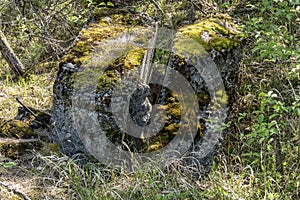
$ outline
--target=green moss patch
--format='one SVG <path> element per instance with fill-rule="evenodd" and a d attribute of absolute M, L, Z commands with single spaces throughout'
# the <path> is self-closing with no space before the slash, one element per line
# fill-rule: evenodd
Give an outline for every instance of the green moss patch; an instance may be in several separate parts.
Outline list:
<path fill-rule="evenodd" d="M 7 121 L 3 121 L 0 125 L 0 137 L 11 137 L 19 139 L 26 139 L 37 138 L 38 134 L 31 129 L 27 123 L 17 120 L 11 120 Z"/>
<path fill-rule="evenodd" d="M 216 16 L 196 22 L 195 24 L 186 26 L 181 28 L 177 31 L 176 40 L 174 45 L 176 52 L 179 56 L 184 57 L 191 54 L 200 56 L 206 54 L 212 50 L 222 51 L 223 50 L 230 50 L 237 46 L 241 41 L 244 36 L 238 29 L 237 25 L 234 24 L 229 16 L 225 15 L 216 15 Z"/>
<path fill-rule="evenodd" d="M 112 38 L 125 31 L 128 30 L 129 26 L 136 25 L 138 24 L 140 20 L 137 16 L 123 10 L 119 10 L 103 8 L 98 8 L 94 10 L 94 15 L 95 21 L 88 24 L 81 32 L 77 40 L 74 45 L 70 50 L 63 58 L 60 63 L 71 63 L 79 65 L 83 63 L 88 60 L 90 53 L 104 40 L 108 38 Z"/>
<path fill-rule="evenodd" d="M 138 48 L 139 49 L 134 49 L 129 51 L 129 52 L 126 56 L 125 60 L 124 61 L 124 66 L 129 69 L 136 67 L 139 67 L 142 63 L 144 57 L 145 51 L 144 49 Z"/>
<path fill-rule="evenodd" d="M 125 27 L 120 26 L 116 27 L 115 26 L 107 27 L 109 26 L 104 27 L 98 24 L 91 24 L 91 25 L 82 31 L 78 41 L 77 41 L 73 47 L 61 61 L 61 63 L 71 63 L 75 64 L 80 65 L 88 59 L 91 52 L 98 43 L 103 40 L 118 34 L 119 33 L 124 30 Z"/>
<path fill-rule="evenodd" d="M 35 139 L 16 139 L 4 138 L 0 138 L 0 154 L 5 156 L 5 157 L 13 159 L 17 159 L 19 158 L 30 151 L 31 150 L 35 149 L 38 150 L 42 147 L 42 143 L 39 140 Z"/>

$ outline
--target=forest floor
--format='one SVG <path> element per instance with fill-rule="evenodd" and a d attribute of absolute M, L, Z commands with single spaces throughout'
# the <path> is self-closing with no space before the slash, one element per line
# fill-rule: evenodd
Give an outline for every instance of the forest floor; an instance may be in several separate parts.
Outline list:
<path fill-rule="evenodd" d="M 22 199 L 28 195 L 31 199 L 64 199 L 66 193 L 64 192 L 65 188 L 59 187 L 57 183 L 53 182 L 48 173 L 46 177 L 43 174 L 45 163 L 41 158 L 42 154 L 49 155 L 49 154 L 42 151 L 36 151 L 33 148 L 24 154 L 13 159 L 2 156 L 0 158 L 0 199 Z M 12 76 L 9 74 L 2 74 L 0 84 L 0 112 L 1 120 L 5 120 L 14 119 L 16 116 L 18 111 L 18 107 L 23 107 L 17 102 L 16 97 L 26 106 L 42 110 L 50 110 L 52 101 L 52 87 L 56 73 L 55 68 L 53 70 L 30 76 L 30 80 L 26 81 L 22 79 L 18 81 L 12 80 Z M 5 64 L 1 63 L 1 72 L 8 72 L 9 70 Z M 44 135 L 46 130 L 42 129 Z M 4 138 L 0 138 L 3 142 Z"/>

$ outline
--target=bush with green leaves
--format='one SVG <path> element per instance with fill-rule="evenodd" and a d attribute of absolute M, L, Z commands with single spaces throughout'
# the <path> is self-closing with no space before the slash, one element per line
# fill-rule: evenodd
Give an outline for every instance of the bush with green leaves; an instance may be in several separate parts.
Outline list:
<path fill-rule="evenodd" d="M 299 33 L 300 13 L 300 6 L 292 3 L 288 1 L 274 0 L 264 0 L 250 6 L 257 8 L 259 14 L 255 13 L 246 23 L 246 31 L 249 35 L 253 37 L 255 47 L 252 50 L 253 53 L 259 57 L 261 61 L 268 62 L 272 62 L 285 61 L 289 59 L 298 60 L 300 59 L 300 50 L 299 41 L 300 37 Z"/>
<path fill-rule="evenodd" d="M 300 95 L 295 96 L 290 104 L 285 103 L 283 99 L 281 99 L 280 94 L 270 91 L 267 93 L 262 92 L 258 95 L 259 109 L 255 110 L 251 113 L 256 120 L 251 126 L 251 132 L 247 134 L 241 134 L 241 140 L 251 146 L 252 150 L 243 154 L 244 157 L 254 156 L 254 160 L 257 162 L 261 159 L 262 153 L 267 155 L 263 158 L 269 159 L 271 166 L 279 169 L 291 161 L 295 161 L 300 159 L 299 155 L 297 151 L 300 147 L 300 140 L 298 138 L 299 134 L 297 125 L 300 120 Z M 282 145 L 277 143 L 283 141 L 287 144 Z M 241 114 L 240 121 L 245 115 L 246 114 Z M 295 163 L 289 163 L 289 167 Z M 277 162 L 272 162 L 277 160 Z"/>
<path fill-rule="evenodd" d="M 244 163 L 263 168 L 269 167 L 271 173 L 278 171 L 282 172 L 295 165 L 299 165 L 300 157 L 300 128 L 299 124 L 300 118 L 300 64 L 299 60 L 300 56 L 300 37 L 298 33 L 300 21 L 300 6 L 287 1 L 274 0 L 264 0 L 254 4 L 247 5 L 257 12 L 249 14 L 245 24 L 245 30 L 251 45 L 247 46 L 245 55 L 243 62 L 245 66 L 245 75 L 248 79 L 243 80 L 240 89 L 244 95 L 254 96 L 254 100 L 250 109 L 239 113 L 238 123 L 244 128 L 240 135 L 241 143 L 243 147 L 243 153 Z"/>

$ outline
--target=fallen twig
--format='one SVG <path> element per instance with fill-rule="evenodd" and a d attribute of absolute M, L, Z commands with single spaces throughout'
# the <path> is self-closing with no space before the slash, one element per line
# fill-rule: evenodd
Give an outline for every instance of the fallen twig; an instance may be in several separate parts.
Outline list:
<path fill-rule="evenodd" d="M 33 111 L 30 110 L 32 109 L 30 109 L 25 105 L 17 98 L 16 97 L 16 101 L 20 104 L 29 112 L 36 118 L 37 118 L 37 117 Z"/>
<path fill-rule="evenodd" d="M 8 191 L 12 191 L 13 193 L 23 197 L 24 199 L 25 200 L 31 200 L 31 198 L 30 198 L 22 191 L 18 189 L 13 187 L 13 186 L 10 185 L 0 181 L 0 185 L 1 185 L 7 189 Z"/>
<path fill-rule="evenodd" d="M 151 0 L 152 2 L 156 7 L 162 14 L 166 14 L 165 13 L 155 0 Z"/>
<path fill-rule="evenodd" d="M 44 125 L 48 128 L 50 128 L 48 124 L 44 122 L 39 121 L 37 115 L 29 108 L 25 105 L 17 98 L 16 97 L 16 101 L 21 105 L 31 114 L 32 114 L 37 122 Z"/>
<path fill-rule="evenodd" d="M 197 5 L 198 4 L 193 1 L 191 1 L 194 6 L 201 12 L 206 15 L 208 14 L 206 12 L 201 9 L 203 8 L 201 8 Z"/>

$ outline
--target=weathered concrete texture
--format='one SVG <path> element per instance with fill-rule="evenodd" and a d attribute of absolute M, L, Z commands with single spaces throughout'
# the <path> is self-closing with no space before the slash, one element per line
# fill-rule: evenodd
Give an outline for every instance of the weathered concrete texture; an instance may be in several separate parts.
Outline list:
<path fill-rule="evenodd" d="M 186 160 L 190 166 L 209 166 L 213 157 L 218 150 L 223 138 L 220 123 L 225 122 L 236 78 L 235 73 L 238 68 L 241 55 L 239 46 L 242 36 L 232 21 L 230 17 L 224 15 L 200 20 L 194 24 L 183 27 L 175 31 L 174 40 L 170 42 L 165 35 L 172 39 L 171 31 L 165 29 L 158 39 L 155 62 L 166 66 L 158 69 L 166 74 L 160 79 L 165 85 L 151 83 L 147 86 L 140 83 L 136 84 L 137 89 L 132 90 L 130 84 L 126 85 L 122 82 L 127 76 L 135 78 L 134 71 L 137 75 L 147 48 L 147 43 L 153 35 L 152 30 L 142 26 L 138 16 L 127 13 L 106 13 L 105 16 L 99 17 L 83 30 L 74 46 L 62 60 L 60 64 L 53 90 L 53 103 L 51 123 L 52 138 L 59 145 L 61 152 L 71 156 L 82 154 L 90 156 L 90 150 L 85 147 L 80 134 L 81 131 L 94 132 L 93 124 L 97 123 L 106 136 L 115 144 L 121 148 L 129 148 L 138 152 L 152 152 L 167 145 L 175 137 L 178 130 L 184 126 L 182 116 L 185 116 L 184 106 L 188 106 L 189 102 L 180 102 L 181 96 L 189 96 L 188 91 L 180 91 L 180 76 L 172 76 L 172 70 L 179 72 L 192 88 L 196 97 L 199 110 L 195 111 L 197 131 L 193 145 L 184 156 L 196 158 Z M 143 132 L 139 134 L 133 134 L 125 131 L 134 132 L 134 126 L 128 129 L 123 129 L 122 124 L 124 120 L 123 112 L 127 105 L 133 122 L 145 127 L 152 121 L 160 121 L 164 118 L 165 123 L 150 125 L 152 133 L 158 130 L 158 134 Z M 92 109 L 88 117 L 93 116 L 96 121 L 86 121 L 86 116 L 81 114 L 78 104 L 85 109 Z M 163 110 L 164 117 L 150 115 L 152 110 Z M 132 94 L 130 100 L 126 97 L 115 98 L 117 92 L 121 93 Z M 175 80 L 177 92 L 172 91 L 168 88 Z M 145 139 L 145 134 L 152 136 Z M 153 74 L 152 79 L 159 78 Z M 83 107 L 86 102 L 89 106 Z M 182 128 L 188 131 L 189 127 Z M 105 52 L 111 52 L 106 56 Z M 119 116 L 113 116 L 120 112 Z"/>
<path fill-rule="evenodd" d="M 203 106 L 202 109 L 200 120 L 201 127 L 204 127 L 203 133 L 203 137 L 196 137 L 194 141 L 193 145 L 187 154 L 185 155 L 186 159 L 184 159 L 192 169 L 200 170 L 201 173 L 209 171 L 214 157 L 218 152 L 223 142 L 224 133 L 222 125 L 227 119 L 227 115 L 229 114 L 235 85 L 236 78 L 236 71 L 238 70 L 239 64 L 241 57 L 241 51 L 238 47 L 228 51 L 220 52 L 213 50 L 210 53 L 208 60 L 212 60 L 215 64 L 222 78 L 223 83 L 225 91 L 217 88 L 213 92 L 215 96 L 214 101 L 211 97 L 212 94 L 210 93 L 211 102 L 207 106 Z M 191 80 L 201 80 L 201 76 L 193 75 L 194 68 L 193 67 L 190 74 L 192 76 Z M 200 87 L 199 83 L 203 83 L 203 81 L 196 81 L 196 83 L 191 85 L 197 85 L 196 89 L 197 88 L 202 88 L 203 86 L 208 86 L 207 84 L 208 80 Z M 211 74 L 212 78 L 215 75 Z M 219 84 L 212 84 L 216 86 Z M 216 80 L 212 80 L 213 83 Z"/>
<path fill-rule="evenodd" d="M 73 73 L 78 71 L 78 67 L 70 63 L 61 66 L 57 74 L 56 80 L 53 89 L 53 101 L 51 119 L 50 123 L 51 127 L 52 134 L 52 138 L 59 146 L 61 152 L 66 154 L 70 156 L 74 155 L 78 153 L 88 153 L 88 152 L 83 145 L 77 133 L 76 127 L 74 123 L 72 112 L 72 103 L 71 99 L 73 88 L 72 84 L 74 83 L 71 76 Z"/>

